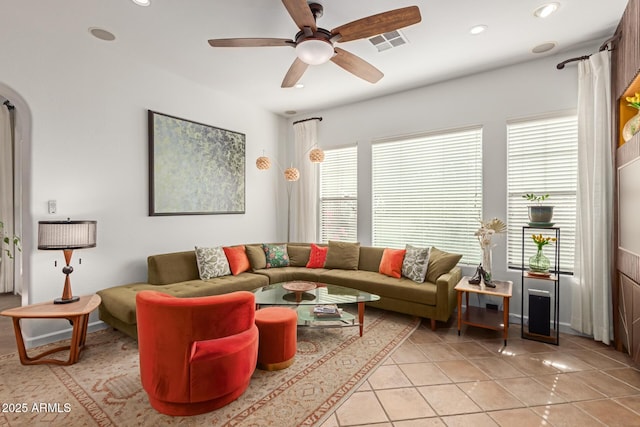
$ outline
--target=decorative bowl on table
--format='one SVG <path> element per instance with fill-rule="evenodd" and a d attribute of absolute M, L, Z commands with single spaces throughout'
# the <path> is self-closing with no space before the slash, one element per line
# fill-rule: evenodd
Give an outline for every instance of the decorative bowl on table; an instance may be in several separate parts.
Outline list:
<path fill-rule="evenodd" d="M 303 292 L 315 289 L 317 287 L 316 283 L 312 282 L 304 281 L 290 281 L 292 282 L 287 282 L 282 285 L 283 289 L 293 292 Z"/>

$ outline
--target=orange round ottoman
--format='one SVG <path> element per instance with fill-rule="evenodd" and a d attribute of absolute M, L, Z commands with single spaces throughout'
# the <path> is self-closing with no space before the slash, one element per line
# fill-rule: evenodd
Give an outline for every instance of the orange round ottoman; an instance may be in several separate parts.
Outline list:
<path fill-rule="evenodd" d="M 257 367 L 261 369 L 270 371 L 283 369 L 289 367 L 293 362 L 297 347 L 297 314 L 295 310 L 289 308 L 279 307 L 269 307 L 255 311 L 255 322 L 259 331 L 259 346 Z"/>

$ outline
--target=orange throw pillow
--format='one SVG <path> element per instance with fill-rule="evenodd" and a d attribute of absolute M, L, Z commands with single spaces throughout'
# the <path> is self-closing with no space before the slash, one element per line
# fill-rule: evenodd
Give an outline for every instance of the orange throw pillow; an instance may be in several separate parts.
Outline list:
<path fill-rule="evenodd" d="M 236 246 L 232 247 L 223 247 L 224 252 L 228 260 L 231 271 L 234 276 L 246 271 L 250 270 L 250 263 L 248 257 L 246 253 L 245 246 Z"/>
<path fill-rule="evenodd" d="M 325 263 L 328 250 L 328 247 L 321 247 L 316 245 L 312 243 L 311 245 L 311 249 L 308 263 L 306 264 L 306 268 L 323 268 Z"/>
<path fill-rule="evenodd" d="M 403 262 L 406 251 L 405 249 L 395 249 L 385 248 L 383 254 L 380 264 L 379 269 L 379 273 L 392 277 L 397 278 L 401 278 L 402 266 Z"/>

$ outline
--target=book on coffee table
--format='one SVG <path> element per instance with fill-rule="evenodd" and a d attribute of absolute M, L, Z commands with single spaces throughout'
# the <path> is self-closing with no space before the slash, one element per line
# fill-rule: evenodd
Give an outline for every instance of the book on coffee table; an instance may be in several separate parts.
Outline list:
<path fill-rule="evenodd" d="M 342 309 L 338 308 L 337 304 L 325 304 L 323 305 L 317 305 L 313 308 L 313 312 L 314 316 L 324 318 L 340 318 L 342 314 Z"/>

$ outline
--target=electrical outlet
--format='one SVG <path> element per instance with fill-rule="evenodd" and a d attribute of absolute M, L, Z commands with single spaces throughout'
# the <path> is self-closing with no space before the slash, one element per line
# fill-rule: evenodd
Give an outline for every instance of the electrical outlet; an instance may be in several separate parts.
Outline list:
<path fill-rule="evenodd" d="M 56 200 L 49 200 L 48 203 L 48 213 L 51 214 L 56 214 L 57 212 L 57 204 Z"/>

